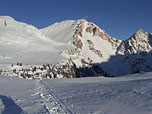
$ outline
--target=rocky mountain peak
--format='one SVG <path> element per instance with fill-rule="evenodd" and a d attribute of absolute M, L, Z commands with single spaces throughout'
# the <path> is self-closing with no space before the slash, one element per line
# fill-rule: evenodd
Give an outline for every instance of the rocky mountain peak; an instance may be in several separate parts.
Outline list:
<path fill-rule="evenodd" d="M 140 30 L 139 30 L 135 33 L 127 40 L 125 41 L 120 45 L 119 52 L 125 54 L 135 54 L 142 51 L 148 52 L 152 49 L 150 44 L 150 40 L 149 37 L 150 37 L 148 33 L 143 31 L 141 28 Z"/>
<path fill-rule="evenodd" d="M 142 30 L 144 29 L 140 29 L 134 34 L 139 33 L 146 33 Z"/>
<path fill-rule="evenodd" d="M 130 37 L 131 38 L 132 38 L 138 42 L 139 40 L 139 43 L 142 39 L 142 41 L 148 39 L 149 35 L 147 32 L 145 32 L 141 29 L 139 30 Z"/>
<path fill-rule="evenodd" d="M 84 20 L 79 20 L 79 23 L 75 32 L 75 36 L 74 34 L 75 38 L 74 38 L 75 40 L 73 42 L 74 46 L 76 46 L 78 48 L 82 49 L 83 45 L 82 40 L 83 36 L 85 38 L 83 34 L 90 34 L 90 37 L 94 39 L 91 40 L 93 40 L 98 37 L 98 38 L 102 38 L 100 39 L 107 41 L 111 44 L 114 49 L 118 47 L 122 41 L 118 39 L 114 38 L 113 38 L 109 35 L 102 29 L 93 23 L 91 22 L 86 21 L 88 20 L 82 19 Z"/>

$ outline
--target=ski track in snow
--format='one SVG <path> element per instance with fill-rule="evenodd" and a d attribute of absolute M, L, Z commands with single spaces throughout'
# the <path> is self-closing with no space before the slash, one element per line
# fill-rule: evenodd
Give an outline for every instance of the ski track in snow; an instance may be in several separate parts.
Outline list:
<path fill-rule="evenodd" d="M 144 73 L 142 74 L 138 74 L 130 75 L 119 77 L 112 78 L 100 77 L 93 77 L 73 79 L 63 79 L 41 80 L 31 80 L 21 79 L 14 77 L 0 76 L 0 114 L 20 114 L 25 112 L 28 114 L 152 114 L 152 88 L 151 90 L 152 84 L 152 73 Z"/>
<path fill-rule="evenodd" d="M 48 113 L 53 114 L 72 114 L 72 112 L 62 103 L 61 102 L 59 99 L 57 99 L 55 94 L 49 89 L 49 92 L 47 89 L 42 83 L 40 80 L 37 80 L 35 83 L 35 84 L 37 88 L 35 90 L 35 96 L 36 94 L 40 95 L 43 100 L 43 104 L 46 109 L 47 109 Z"/>

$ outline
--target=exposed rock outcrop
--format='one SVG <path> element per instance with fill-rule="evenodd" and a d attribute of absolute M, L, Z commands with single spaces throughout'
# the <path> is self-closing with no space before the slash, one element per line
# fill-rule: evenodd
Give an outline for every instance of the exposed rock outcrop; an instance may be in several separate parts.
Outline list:
<path fill-rule="evenodd" d="M 73 45 L 77 47 L 78 48 L 82 49 L 83 45 L 82 41 L 80 41 L 82 40 L 77 37 L 73 42 Z"/>
<path fill-rule="evenodd" d="M 87 40 L 87 41 L 89 45 L 89 49 L 96 54 L 101 58 L 103 57 L 103 56 L 100 50 L 95 49 L 94 46 L 93 42 L 89 40 Z"/>
<path fill-rule="evenodd" d="M 89 24 L 91 25 L 86 29 L 86 32 L 92 33 L 94 37 L 95 36 L 98 36 L 105 40 L 108 40 L 109 41 L 111 37 L 106 33 L 103 31 L 98 27 L 93 24 Z"/>
<path fill-rule="evenodd" d="M 75 39 L 73 42 L 73 45 L 77 47 L 78 48 L 82 49 L 83 45 L 83 44 L 80 38 L 84 37 L 83 36 L 83 32 L 85 25 L 84 25 L 86 21 L 87 20 L 82 20 L 80 24 L 79 23 L 77 27 L 74 35 Z"/>
<path fill-rule="evenodd" d="M 102 30 L 98 27 L 95 25 L 91 23 L 89 27 L 87 27 L 86 32 L 88 32 L 92 34 L 93 36 L 97 36 L 103 39 L 103 40 L 107 40 L 110 44 L 111 42 L 112 47 L 115 48 L 119 46 L 121 42 L 122 41 L 115 38 L 111 38 L 106 32 Z"/>

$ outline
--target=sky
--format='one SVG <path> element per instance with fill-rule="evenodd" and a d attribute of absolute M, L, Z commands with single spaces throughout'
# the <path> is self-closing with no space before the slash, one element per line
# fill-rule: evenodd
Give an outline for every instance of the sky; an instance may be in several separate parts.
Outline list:
<path fill-rule="evenodd" d="M 90 22 L 92 22 L 99 26 L 99 27 L 103 29 L 111 36 L 119 39 L 124 40 L 130 37 L 132 34 L 140 29 L 142 29 L 147 32 L 150 33 L 152 32 L 152 0 L 0 0 L 0 16 L 10 16 L 14 18 L 18 21 L 24 22 L 35 26 L 40 29 L 48 26 L 56 22 L 59 22 L 65 20 L 70 20 L 85 19 Z"/>

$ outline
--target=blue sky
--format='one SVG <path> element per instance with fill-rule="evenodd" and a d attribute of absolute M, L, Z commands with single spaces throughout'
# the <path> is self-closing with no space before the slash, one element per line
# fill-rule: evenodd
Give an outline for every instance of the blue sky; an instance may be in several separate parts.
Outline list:
<path fill-rule="evenodd" d="M 106 31 L 110 36 L 115 37 L 121 39 L 126 39 L 135 32 L 139 29 L 141 28 L 145 31 L 150 32 L 148 33 L 152 32 L 152 0 L 0 0 L 0 15 L 6 15 L 14 17 L 16 20 L 28 23 L 33 25 L 37 27 L 38 28 L 42 28 L 50 25 L 56 22 L 59 22 L 65 20 L 74 19 L 80 19 L 84 18 L 89 21 L 93 22 Z"/>

